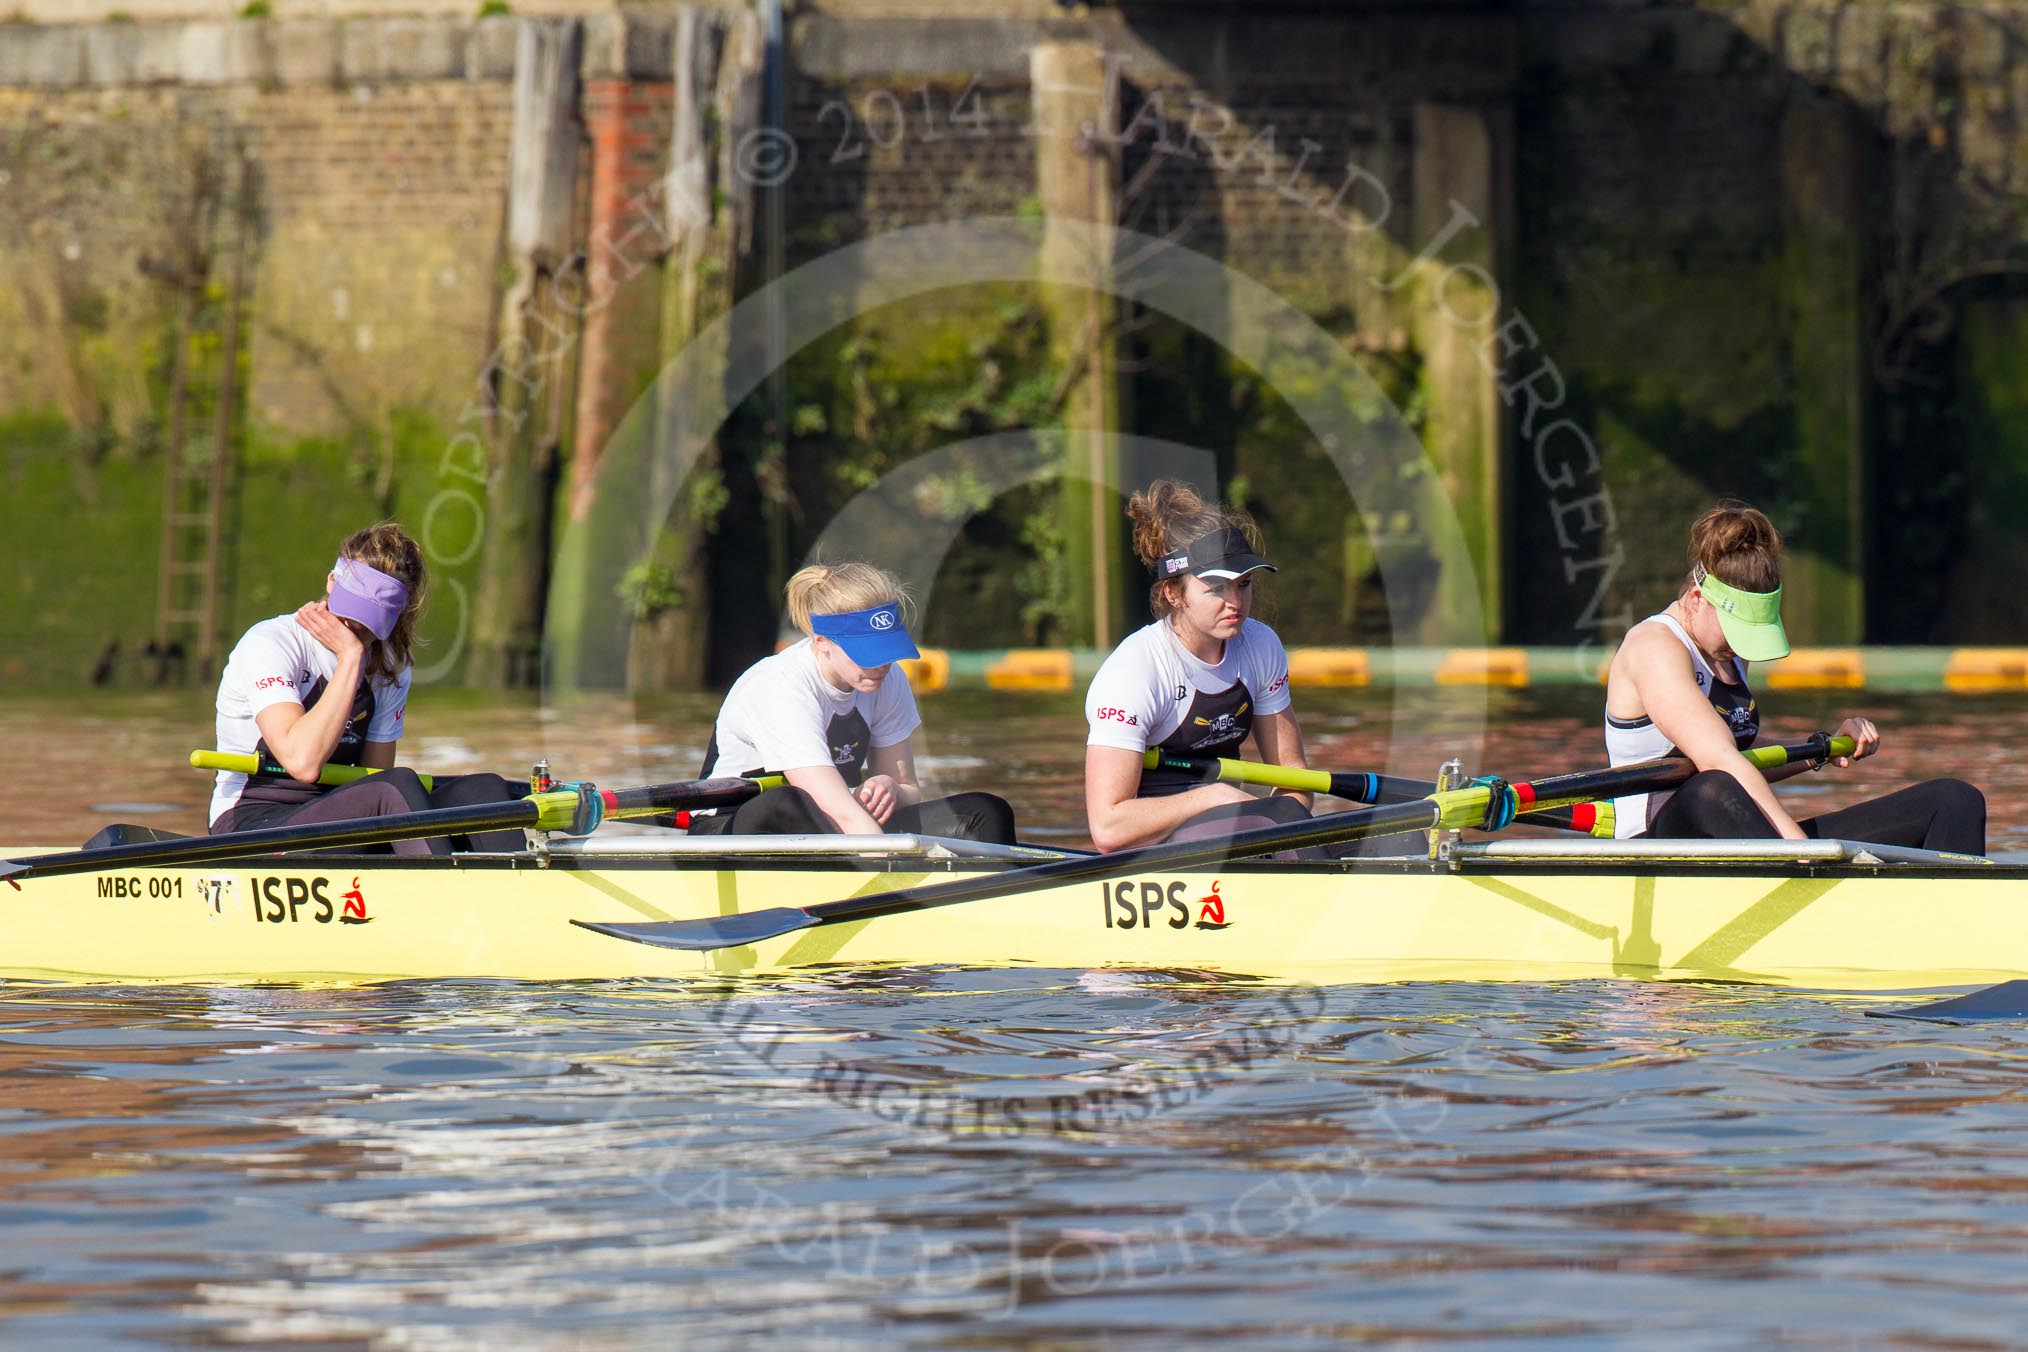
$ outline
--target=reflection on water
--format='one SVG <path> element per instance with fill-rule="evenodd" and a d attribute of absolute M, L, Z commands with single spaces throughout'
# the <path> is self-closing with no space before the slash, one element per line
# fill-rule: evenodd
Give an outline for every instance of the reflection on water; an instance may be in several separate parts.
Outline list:
<path fill-rule="evenodd" d="M 942 972 L 713 985 L 411 985 L 354 990 L 86 991 L 14 986 L 0 1006 L 4 1118 L 0 1341 L 214 1339 L 466 1346 L 1015 1344 L 1088 1337 L 1151 1347 L 1207 1339 L 1305 1347 L 1358 1339 L 1690 1337 L 1728 1346 L 1785 1338 L 1997 1345 L 2018 1335 L 2028 1191 L 2027 1040 L 2015 1029 L 1956 1030 L 1865 1019 L 1866 1000 L 1691 987 L 1463 985 L 1292 991 L 1114 974 Z"/>
<path fill-rule="evenodd" d="M 1290 1347 L 1441 1339 L 1998 1346 L 2017 1340 L 2028 1271 L 2028 1038 L 2017 1028 L 1950 1029 L 1865 1018 L 1869 1000 L 1699 986 L 1453 985 L 1293 990 L 1135 973 L 911 971 L 704 984 L 421 983 L 356 989 L 0 988 L 0 1345 L 295 1343 L 405 1347 L 1027 1346 L 1075 1340 L 1153 1349 L 1198 1340 Z M 18 698 L 0 702 L 0 739 L 34 768 L 8 797 L 9 835 L 64 844 L 105 823 L 91 803 L 169 803 L 149 824 L 197 828 L 207 780 L 179 767 L 210 722 L 186 697 L 147 696 L 111 706 Z M 419 701 L 411 747 L 423 769 L 515 768 L 545 753 L 565 776 L 679 778 L 696 772 L 711 701 L 611 702 L 555 713 L 430 693 Z M 1079 836 L 1082 725 L 1075 698 L 926 699 L 925 758 L 940 789 L 1005 792 L 1035 832 Z M 2028 786 L 2005 753 L 2028 710 L 2021 702 L 1873 698 L 1859 708 L 1886 728 L 1890 755 L 1790 786 L 1806 813 L 1933 774 L 1960 773 L 1989 790 L 1995 847 L 2021 849 Z M 1362 769 L 1406 747 L 1433 767 L 1462 718 L 1450 697 L 1304 693 L 1304 724 L 1317 764 Z M 1527 776 L 1597 763 L 1596 692 L 1497 695 L 1485 766 Z"/>

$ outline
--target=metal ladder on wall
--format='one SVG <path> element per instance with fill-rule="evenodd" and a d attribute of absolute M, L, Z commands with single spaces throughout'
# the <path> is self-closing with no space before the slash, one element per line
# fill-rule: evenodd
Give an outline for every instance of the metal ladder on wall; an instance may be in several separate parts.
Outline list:
<path fill-rule="evenodd" d="M 239 153 L 231 191 L 218 168 L 208 157 L 198 163 L 185 225 L 185 253 L 174 273 L 178 294 L 169 388 L 163 525 L 158 578 L 155 634 L 149 648 L 154 684 L 181 683 L 195 670 L 200 680 L 211 679 L 220 663 L 225 517 L 235 463 L 234 436 L 239 400 L 240 330 L 254 220 L 255 167 L 251 159 Z M 222 260 L 227 277 L 219 284 L 212 279 Z"/>

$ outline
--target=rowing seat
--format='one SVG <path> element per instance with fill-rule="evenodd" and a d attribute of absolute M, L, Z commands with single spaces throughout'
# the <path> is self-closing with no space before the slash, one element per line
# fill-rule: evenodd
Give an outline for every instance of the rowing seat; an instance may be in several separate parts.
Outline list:
<path fill-rule="evenodd" d="M 183 834 L 127 823 L 114 823 L 103 828 L 90 837 L 81 848 L 88 850 L 134 844 L 162 842 L 189 838 Z"/>

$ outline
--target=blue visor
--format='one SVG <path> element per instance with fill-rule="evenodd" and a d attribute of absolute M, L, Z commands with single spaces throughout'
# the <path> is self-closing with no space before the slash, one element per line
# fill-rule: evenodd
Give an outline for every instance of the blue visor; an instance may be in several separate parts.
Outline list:
<path fill-rule="evenodd" d="M 810 618 L 813 632 L 836 643 L 855 664 L 861 667 L 880 667 L 896 661 L 919 658 L 919 652 L 902 622 L 899 603 L 892 602 L 869 609 L 829 614 L 812 614 Z"/>

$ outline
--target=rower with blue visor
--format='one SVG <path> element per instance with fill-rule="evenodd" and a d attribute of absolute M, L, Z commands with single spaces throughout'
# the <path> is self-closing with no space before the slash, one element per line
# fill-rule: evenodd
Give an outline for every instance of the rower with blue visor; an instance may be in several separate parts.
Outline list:
<path fill-rule="evenodd" d="M 912 735 L 921 722 L 902 662 L 920 656 L 904 622 L 908 594 L 894 575 L 864 562 L 803 567 L 785 585 L 789 616 L 805 638 L 753 665 L 736 680 L 720 709 L 701 772 L 708 778 L 779 772 L 789 783 L 734 808 L 692 815 L 692 834 L 848 834 L 917 833 L 1013 844 L 1016 830 L 1011 807 L 995 794 L 968 792 L 926 801 L 917 777 Z"/>

